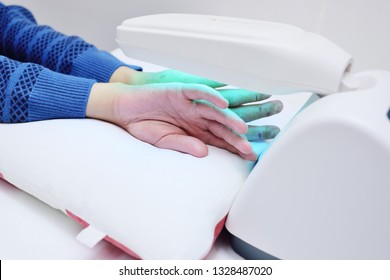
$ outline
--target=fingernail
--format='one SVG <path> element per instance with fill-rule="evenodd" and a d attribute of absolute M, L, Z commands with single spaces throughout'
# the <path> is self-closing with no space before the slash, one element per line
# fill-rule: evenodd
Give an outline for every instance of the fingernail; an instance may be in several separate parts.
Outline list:
<path fill-rule="evenodd" d="M 242 153 L 248 154 L 253 153 L 253 150 L 252 145 L 249 143 L 250 142 L 246 140 L 242 145 L 241 148 L 241 152 L 244 152 Z"/>
<path fill-rule="evenodd" d="M 278 113 L 282 111 L 283 107 L 283 103 L 280 101 L 275 101 L 276 105 L 274 107 L 274 113 Z"/>
<path fill-rule="evenodd" d="M 246 156 L 246 159 L 250 161 L 256 161 L 258 159 L 258 155 L 254 153 L 250 153 L 252 154 Z"/>
<path fill-rule="evenodd" d="M 268 136 L 270 137 L 267 139 L 272 139 L 274 138 L 279 134 L 280 130 L 278 127 L 275 127 L 271 129 L 270 130 Z"/>
<path fill-rule="evenodd" d="M 279 128 L 275 126 L 276 127 L 272 127 L 258 134 L 259 138 L 259 140 L 263 140 L 272 139 L 276 137 L 280 131 L 280 129 Z"/>
<path fill-rule="evenodd" d="M 261 93 L 257 93 L 255 96 L 256 101 L 261 101 L 267 99 L 271 97 L 271 95 Z"/>

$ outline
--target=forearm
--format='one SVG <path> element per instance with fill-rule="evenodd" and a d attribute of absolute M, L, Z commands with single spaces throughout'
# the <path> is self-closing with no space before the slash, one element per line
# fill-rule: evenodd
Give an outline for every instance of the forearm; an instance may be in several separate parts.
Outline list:
<path fill-rule="evenodd" d="M 41 65 L 29 63 L 22 63 L 0 56 L 0 122 L 7 123 L 14 123 L 35 121 L 59 118 L 84 118 L 86 106 L 91 88 L 96 81 L 57 73 L 45 68 Z"/>
<path fill-rule="evenodd" d="M 117 68 L 127 65 L 106 52 L 98 50 L 95 46 L 86 42 L 77 36 L 67 36 L 47 26 L 38 25 L 30 12 L 23 7 L 15 6 L 5 6 L 0 3 L 0 54 L 19 61 L 36 63 L 57 72 L 82 77 L 94 79 L 100 82 L 108 82 Z M 139 70 L 141 68 L 133 67 Z"/>
<path fill-rule="evenodd" d="M 5 123 L 15 123 L 64 118 L 83 118 L 88 117 L 102 120 L 117 124 L 119 124 L 115 111 L 115 100 L 120 91 L 121 84 L 115 83 L 97 83 L 93 80 L 75 77 L 54 72 L 38 64 L 26 63 L 21 63 L 0 55 L 0 122 Z"/>

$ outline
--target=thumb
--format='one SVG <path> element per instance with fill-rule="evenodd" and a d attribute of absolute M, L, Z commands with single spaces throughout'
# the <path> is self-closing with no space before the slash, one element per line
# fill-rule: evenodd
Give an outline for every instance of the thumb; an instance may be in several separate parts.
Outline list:
<path fill-rule="evenodd" d="M 194 137 L 186 135 L 178 134 L 169 134 L 158 140 L 154 145 L 160 148 L 173 150 L 184 153 L 192 155 L 199 158 L 207 156 L 208 152 L 208 149 L 205 143 L 198 139 Z"/>

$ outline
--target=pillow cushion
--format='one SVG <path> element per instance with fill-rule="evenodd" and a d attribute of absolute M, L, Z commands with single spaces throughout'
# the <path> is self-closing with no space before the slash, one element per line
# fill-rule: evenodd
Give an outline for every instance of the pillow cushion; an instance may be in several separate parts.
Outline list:
<path fill-rule="evenodd" d="M 54 120 L 20 124 L 0 124 L 0 173 L 6 180 L 55 208 L 60 209 L 87 228 L 79 235 L 78 239 L 91 247 L 103 238 L 136 257 L 144 259 L 200 259 L 206 256 L 223 225 L 224 220 L 234 198 L 253 167 L 253 163 L 248 162 L 224 150 L 209 146 L 209 157 L 199 158 L 168 150 L 159 149 L 137 140 L 119 127 L 101 121 L 85 119 L 77 120 Z"/>

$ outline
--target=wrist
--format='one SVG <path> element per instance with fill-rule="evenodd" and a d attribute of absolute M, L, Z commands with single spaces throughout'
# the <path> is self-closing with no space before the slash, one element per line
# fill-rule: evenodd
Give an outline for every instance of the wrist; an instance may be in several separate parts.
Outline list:
<path fill-rule="evenodd" d="M 109 83 L 113 83 L 118 82 L 128 84 L 137 84 L 137 77 L 140 75 L 138 75 L 140 72 L 133 69 L 129 67 L 125 66 L 119 66 L 121 67 L 117 68 L 111 76 L 109 80 Z"/>
<path fill-rule="evenodd" d="M 92 118 L 110 122 L 116 124 L 118 120 L 115 113 L 115 107 L 116 101 L 120 93 L 117 88 L 119 84 L 115 83 L 96 83 L 92 86 L 86 108 L 86 118 Z"/>

